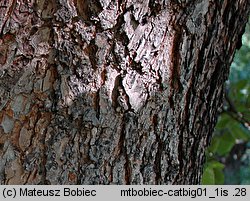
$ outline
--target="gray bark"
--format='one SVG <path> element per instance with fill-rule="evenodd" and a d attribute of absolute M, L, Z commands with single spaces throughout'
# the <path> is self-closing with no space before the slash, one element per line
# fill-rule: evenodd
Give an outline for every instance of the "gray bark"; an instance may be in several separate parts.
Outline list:
<path fill-rule="evenodd" d="M 198 184 L 201 177 L 205 151 L 209 144 L 223 96 L 223 84 L 228 77 L 229 67 L 248 18 L 249 0 L 184 0 L 180 1 L 146 0 L 116 0 L 57 0 L 53 1 L 43 0 L 6 0 L 0 2 L 0 179 L 0 184 Z"/>

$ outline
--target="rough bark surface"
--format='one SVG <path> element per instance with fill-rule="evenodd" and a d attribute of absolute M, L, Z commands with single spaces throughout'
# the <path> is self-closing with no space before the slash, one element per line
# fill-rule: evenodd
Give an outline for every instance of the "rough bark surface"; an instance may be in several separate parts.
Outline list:
<path fill-rule="evenodd" d="M 247 21 L 249 9 L 249 0 L 115 0 L 1 0 L 0 5 L 0 184 L 196 184 L 200 182 L 205 150 L 209 143 L 223 96 L 223 83 L 228 78 L 229 67 Z"/>

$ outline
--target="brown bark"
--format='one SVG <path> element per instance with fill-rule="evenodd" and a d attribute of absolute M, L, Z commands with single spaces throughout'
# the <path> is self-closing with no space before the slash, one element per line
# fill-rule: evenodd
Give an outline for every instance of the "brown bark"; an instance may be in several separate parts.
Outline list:
<path fill-rule="evenodd" d="M 185 0 L 179 1 L 147 0 L 141 1 L 81 0 L 5 0 L 0 3 L 0 173 L 0 184 L 196 184 L 200 182 L 205 150 L 209 143 L 223 96 L 223 83 L 227 79 L 230 64 L 248 17 L 249 7 L 249 0 Z"/>

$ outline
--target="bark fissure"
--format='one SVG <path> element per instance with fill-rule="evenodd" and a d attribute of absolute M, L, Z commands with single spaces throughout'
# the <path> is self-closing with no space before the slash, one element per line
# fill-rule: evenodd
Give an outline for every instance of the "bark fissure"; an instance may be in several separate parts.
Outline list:
<path fill-rule="evenodd" d="M 2 38 L 4 33 L 3 34 L 4 30 L 4 26 L 5 27 L 7 22 L 10 18 L 16 5 L 16 0 L 12 0 L 10 1 L 9 1 L 7 5 L 6 12 L 5 11 L 4 16 L 2 20 L 3 22 L 1 23 L 0 34 L 0 38 Z"/>

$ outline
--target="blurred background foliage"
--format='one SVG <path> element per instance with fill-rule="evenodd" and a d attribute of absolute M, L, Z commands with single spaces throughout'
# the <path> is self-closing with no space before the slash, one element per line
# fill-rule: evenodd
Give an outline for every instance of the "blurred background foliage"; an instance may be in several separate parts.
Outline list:
<path fill-rule="evenodd" d="M 207 151 L 207 157 L 202 179 L 202 184 L 230 184 L 234 185 L 243 184 L 250 184 L 250 24 L 248 23 L 246 27 L 245 33 L 242 38 L 242 46 L 236 54 L 230 70 L 230 76 L 225 88 L 225 101 L 217 123 L 210 147 Z"/>

